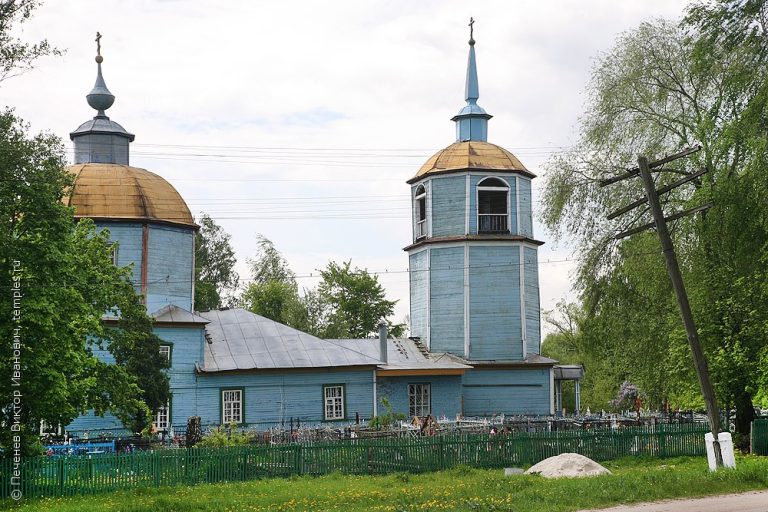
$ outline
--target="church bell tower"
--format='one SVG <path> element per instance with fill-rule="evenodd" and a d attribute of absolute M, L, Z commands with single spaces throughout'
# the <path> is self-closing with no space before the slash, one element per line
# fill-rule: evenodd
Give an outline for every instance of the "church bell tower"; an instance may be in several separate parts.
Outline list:
<path fill-rule="evenodd" d="M 433 352 L 448 352 L 473 362 L 516 362 L 537 355 L 540 350 L 540 315 L 537 250 L 542 243 L 533 237 L 531 181 L 535 176 L 512 153 L 497 145 L 488 142 L 488 122 L 492 117 L 478 104 L 479 94 L 475 41 L 471 32 L 465 89 L 465 104 L 452 119 L 456 126 L 456 141 L 432 156 L 410 180 L 413 218 L 412 244 L 405 248 L 409 255 L 412 334 L 418 337 Z"/>

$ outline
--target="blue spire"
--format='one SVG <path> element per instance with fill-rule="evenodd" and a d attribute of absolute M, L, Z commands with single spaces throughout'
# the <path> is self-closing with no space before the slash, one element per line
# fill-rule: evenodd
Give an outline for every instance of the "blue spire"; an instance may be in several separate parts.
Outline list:
<path fill-rule="evenodd" d="M 475 52 L 475 41 L 473 37 L 473 29 L 474 19 L 471 18 L 469 26 L 471 30 L 469 43 L 470 47 L 468 60 L 465 90 L 465 99 L 467 104 L 452 119 L 456 124 L 457 141 L 487 141 L 487 122 L 492 116 L 486 113 L 484 109 L 477 104 L 479 97 L 479 84 L 477 74 L 477 68 Z"/>

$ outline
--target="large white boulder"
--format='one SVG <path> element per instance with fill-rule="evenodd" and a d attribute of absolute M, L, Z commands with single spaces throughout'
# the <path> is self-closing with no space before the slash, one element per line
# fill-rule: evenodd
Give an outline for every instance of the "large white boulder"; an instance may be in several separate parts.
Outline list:
<path fill-rule="evenodd" d="M 548 478 L 571 477 L 579 477 L 594 476 L 604 474 L 612 474 L 609 470 L 585 456 L 575 453 L 564 453 L 557 456 L 551 457 L 536 464 L 526 471 L 526 474 L 539 474 L 544 477 Z"/>

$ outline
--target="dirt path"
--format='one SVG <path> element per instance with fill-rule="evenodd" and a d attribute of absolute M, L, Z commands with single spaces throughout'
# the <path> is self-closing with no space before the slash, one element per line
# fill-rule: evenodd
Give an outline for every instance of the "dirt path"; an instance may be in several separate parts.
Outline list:
<path fill-rule="evenodd" d="M 636 505 L 629 505 L 600 509 L 600 512 L 768 512 L 768 491 L 761 491 L 737 494 L 725 495 L 693 499 L 674 500 Z M 583 512 L 597 512 L 593 510 Z"/>

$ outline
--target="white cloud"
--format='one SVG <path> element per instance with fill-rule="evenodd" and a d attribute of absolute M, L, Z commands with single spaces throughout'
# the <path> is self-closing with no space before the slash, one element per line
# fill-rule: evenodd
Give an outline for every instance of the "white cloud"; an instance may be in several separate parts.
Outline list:
<path fill-rule="evenodd" d="M 401 249 L 411 240 L 406 181 L 429 155 L 454 141 L 451 118 L 463 104 L 469 16 L 474 15 L 482 106 L 492 115 L 489 139 L 513 151 L 535 173 L 553 147 L 570 144 L 594 54 L 607 49 L 617 34 L 652 16 L 678 17 L 685 1 L 488 1 L 469 5 L 458 0 L 441 1 L 229 2 L 185 1 L 51 0 L 40 8 L 21 34 L 30 41 L 43 37 L 68 51 L 64 57 L 43 59 L 35 70 L 1 84 L 3 99 L 37 130 L 47 129 L 63 137 L 93 114 L 83 98 L 95 80 L 95 31 L 102 32 L 105 81 L 118 100 L 108 114 L 136 135 L 131 163 L 160 173 L 175 185 L 195 211 L 207 210 L 231 233 L 240 260 L 256 252 L 255 232 L 271 238 L 299 273 L 311 272 L 333 258 L 373 270 L 405 271 L 409 262 Z M 548 310 L 568 292 L 573 263 L 545 264 L 546 259 L 562 259 L 570 253 L 567 247 L 552 252 L 546 244 L 541 250 L 541 305 Z M 391 297 L 399 299 L 397 319 L 408 313 L 408 274 L 381 275 Z M 254 148 L 305 148 L 277 152 Z M 248 148 L 237 152 L 222 146 Z M 180 149 L 155 145 L 185 145 Z M 315 198 L 314 202 L 285 198 Z"/>

